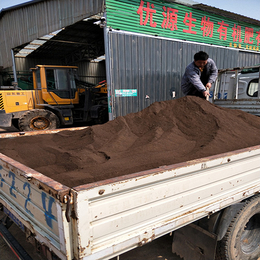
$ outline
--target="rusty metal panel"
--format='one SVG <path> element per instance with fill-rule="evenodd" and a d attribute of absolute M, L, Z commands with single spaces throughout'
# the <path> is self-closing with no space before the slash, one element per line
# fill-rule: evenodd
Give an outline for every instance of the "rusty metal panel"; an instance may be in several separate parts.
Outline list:
<path fill-rule="evenodd" d="M 104 4 L 104 0 L 79 0 L 75 1 L 65 0 L 51 0 L 47 1 L 33 1 L 27 4 L 14 9 L 10 8 L 1 12 L 0 21 L 0 64 L 3 64 L 7 67 L 12 65 L 11 53 L 11 49 L 15 47 L 26 43 L 45 35 L 77 22 L 85 18 L 103 11 Z"/>

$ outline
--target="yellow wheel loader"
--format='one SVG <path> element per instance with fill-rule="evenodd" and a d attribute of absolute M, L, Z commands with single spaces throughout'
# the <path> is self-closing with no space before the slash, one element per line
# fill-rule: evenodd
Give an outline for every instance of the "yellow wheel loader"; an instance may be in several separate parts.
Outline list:
<path fill-rule="evenodd" d="M 89 122 L 98 123 L 105 123 L 108 119 L 107 90 L 105 81 L 97 86 L 81 82 L 77 80 L 76 73 L 77 67 L 73 66 L 64 66 L 38 65 L 32 69 L 33 81 L 33 90 L 11 89 L 8 90 L 8 87 L 0 91 L 0 127 L 9 127 L 13 125 L 21 131 L 29 131 L 55 129 L 64 126 L 72 125 L 75 123 L 85 123 Z"/>

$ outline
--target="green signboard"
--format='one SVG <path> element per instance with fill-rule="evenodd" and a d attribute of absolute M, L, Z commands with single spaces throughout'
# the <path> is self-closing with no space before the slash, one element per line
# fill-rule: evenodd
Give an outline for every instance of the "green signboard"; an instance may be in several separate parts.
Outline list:
<path fill-rule="evenodd" d="M 146 1 L 140 0 L 106 0 L 107 16 L 107 25 L 113 29 L 145 34 L 182 40 L 209 44 L 234 48 L 244 49 L 254 51 L 259 51 L 260 41 L 260 27 L 247 23 L 234 20 L 215 14 L 203 11 L 187 6 L 180 4 L 155 0 Z"/>
<path fill-rule="evenodd" d="M 137 89 L 115 89 L 115 96 L 118 97 L 126 97 L 137 96 Z"/>

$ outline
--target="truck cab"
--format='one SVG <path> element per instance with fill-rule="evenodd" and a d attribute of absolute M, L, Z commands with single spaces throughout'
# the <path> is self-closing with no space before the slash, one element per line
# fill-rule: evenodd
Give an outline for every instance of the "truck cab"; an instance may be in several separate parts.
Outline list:
<path fill-rule="evenodd" d="M 220 70 L 219 74 L 214 87 L 214 91 L 212 101 L 216 105 L 233 109 L 239 109 L 244 111 L 255 115 L 260 116 L 260 95 L 259 72 L 259 66 L 254 66 L 252 67 L 234 68 L 230 69 Z"/>

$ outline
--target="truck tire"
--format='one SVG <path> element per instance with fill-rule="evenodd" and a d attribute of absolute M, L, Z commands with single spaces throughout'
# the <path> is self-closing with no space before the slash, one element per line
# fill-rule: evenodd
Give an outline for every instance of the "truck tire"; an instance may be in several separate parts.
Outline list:
<path fill-rule="evenodd" d="M 50 130 L 54 129 L 59 128 L 59 120 L 57 116 L 52 112 L 48 110 L 40 109 L 35 109 L 27 111 L 19 118 L 18 123 L 20 132 L 21 131 L 29 131 L 46 130 Z"/>
<path fill-rule="evenodd" d="M 218 242 L 216 254 L 216 260 L 256 260 L 260 259 L 260 197 L 259 195 L 247 200 L 243 207 L 232 220 L 224 237 L 221 241 Z"/>

